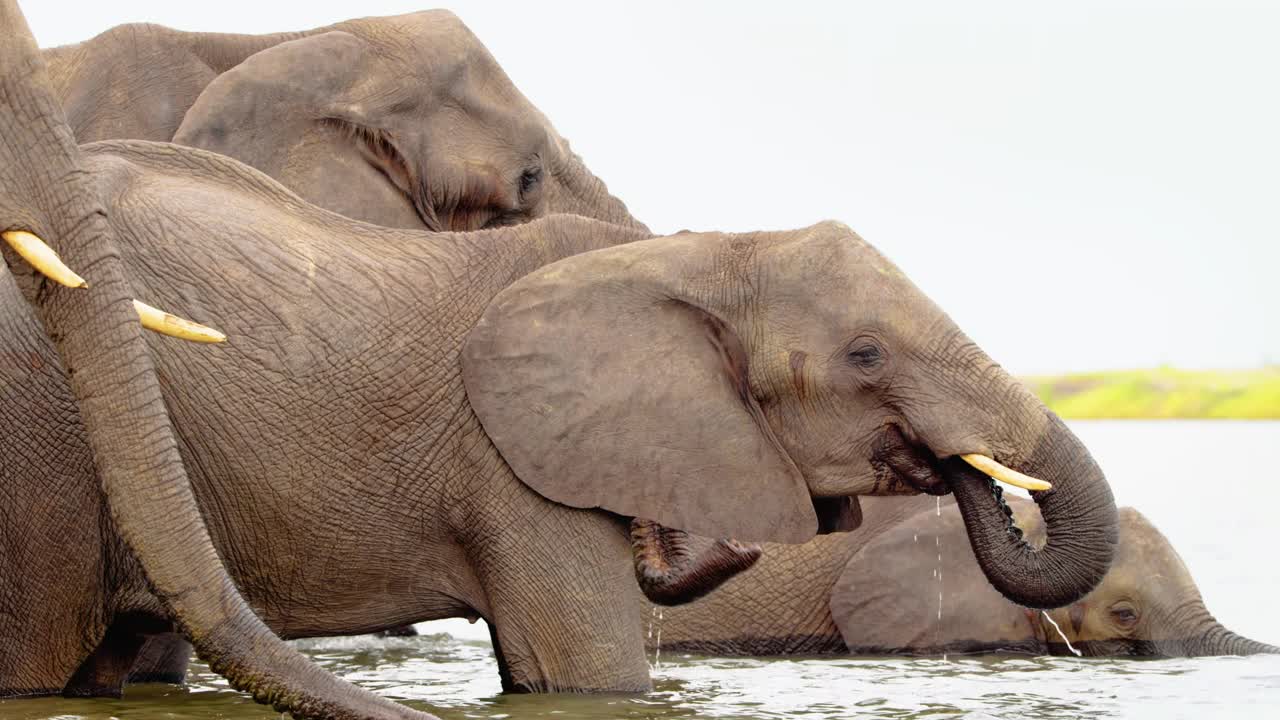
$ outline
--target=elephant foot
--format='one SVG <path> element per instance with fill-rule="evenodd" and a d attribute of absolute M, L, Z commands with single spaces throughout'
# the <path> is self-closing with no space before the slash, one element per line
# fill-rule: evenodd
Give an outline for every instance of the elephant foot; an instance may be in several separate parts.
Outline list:
<path fill-rule="evenodd" d="M 761 557 L 762 551 L 760 545 L 743 543 L 730 539 L 717 539 L 710 548 L 695 556 L 690 545 L 690 536 L 685 531 L 668 528 L 650 520 L 635 518 L 631 524 L 631 539 L 637 581 L 648 599 L 657 604 L 670 606 L 689 603 L 707 594 L 735 575 L 751 567 Z"/>

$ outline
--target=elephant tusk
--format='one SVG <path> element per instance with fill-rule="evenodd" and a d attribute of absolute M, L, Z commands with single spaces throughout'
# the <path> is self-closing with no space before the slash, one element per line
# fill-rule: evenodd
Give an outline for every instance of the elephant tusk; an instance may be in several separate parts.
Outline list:
<path fill-rule="evenodd" d="M 1052 485 L 1048 482 L 1031 477 L 1008 468 L 989 457 L 978 454 L 962 454 L 961 459 L 980 471 L 1001 482 L 1031 491 L 1043 491 L 1051 489 Z"/>
<path fill-rule="evenodd" d="M 53 249 L 37 236 L 30 232 L 16 230 L 2 232 L 4 239 L 19 255 L 44 276 L 62 285 L 73 288 L 88 288 L 87 282 L 64 264 Z"/>
<path fill-rule="evenodd" d="M 206 343 L 220 343 L 226 340 L 225 334 L 208 327 L 162 311 L 135 299 L 133 305 L 140 318 L 143 327 L 162 334 L 190 341 Z"/>

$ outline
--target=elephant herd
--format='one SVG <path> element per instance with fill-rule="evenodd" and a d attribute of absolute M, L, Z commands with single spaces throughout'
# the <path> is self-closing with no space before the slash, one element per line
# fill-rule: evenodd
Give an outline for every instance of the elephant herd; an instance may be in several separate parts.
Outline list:
<path fill-rule="evenodd" d="M 349 21 L 311 31 L 261 36 L 189 33 L 148 25 L 121 26 L 78 45 L 39 51 L 14 0 L 0 0 L 0 223 L 6 272 L 0 273 L 0 580 L 0 697 L 59 694 L 118 697 L 129 678 L 180 681 L 191 650 L 254 699 L 303 718 L 424 717 L 323 672 L 281 639 L 374 632 L 441 617 L 484 618 L 507 692 L 642 692 L 650 688 L 643 624 L 653 602 L 667 605 L 664 645 L 706 653 L 775 654 L 1078 650 L 1105 655 L 1275 652 L 1216 625 L 1173 549 L 1138 512 L 1116 508 L 1103 473 L 1071 430 L 991 359 L 891 263 L 847 227 L 834 221 L 786 232 L 653 234 L 612 196 L 460 21 L 445 11 Z M 951 575 L 953 624 L 930 622 L 934 555 Z M 993 478 L 1030 488 L 1035 502 L 1006 501 Z M 931 516 L 935 547 L 919 543 L 921 515 Z"/>

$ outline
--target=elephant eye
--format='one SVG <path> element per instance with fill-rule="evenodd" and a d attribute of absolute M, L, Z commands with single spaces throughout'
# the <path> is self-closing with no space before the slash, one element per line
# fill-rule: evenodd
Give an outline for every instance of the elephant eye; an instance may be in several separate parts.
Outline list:
<path fill-rule="evenodd" d="M 1112 607 L 1110 611 L 1111 616 L 1116 625 L 1124 629 L 1130 629 L 1137 623 L 1138 615 L 1134 608 L 1126 604 L 1119 604 Z"/>
<path fill-rule="evenodd" d="M 529 192 L 542 179 L 542 170 L 539 166 L 525 170 L 522 174 L 519 181 L 520 192 L 522 196 Z"/>
<path fill-rule="evenodd" d="M 855 367 L 866 370 L 873 369 L 879 365 L 883 359 L 883 354 L 879 347 L 871 343 L 858 343 L 848 352 L 847 357 L 848 362 Z"/>

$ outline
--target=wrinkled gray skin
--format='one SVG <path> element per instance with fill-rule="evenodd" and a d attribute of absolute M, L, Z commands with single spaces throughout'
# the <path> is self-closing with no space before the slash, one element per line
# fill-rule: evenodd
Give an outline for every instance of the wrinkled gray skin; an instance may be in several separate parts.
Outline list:
<path fill-rule="evenodd" d="M 102 143 L 82 148 L 139 297 L 228 332 L 226 345 L 199 346 L 154 335 L 148 343 L 209 532 L 239 588 L 269 627 L 287 637 L 363 633 L 427 619 L 479 615 L 492 625 L 504 686 L 511 690 L 642 690 L 650 687 L 641 634 L 631 618 L 641 611 L 625 517 L 645 517 L 719 538 L 806 540 L 818 529 L 810 496 L 914 492 L 917 485 L 975 493 L 978 517 L 993 510 L 1000 519 L 970 532 L 971 543 L 996 550 L 1012 540 L 986 483 L 931 457 L 983 450 L 1057 484 L 1042 502 L 1076 518 L 1057 532 L 1089 553 L 1045 580 L 1032 564 L 1005 569 L 1033 593 L 1051 581 L 1056 592 L 1083 594 L 1093 585 L 1058 587 L 1063 578 L 1102 575 L 1095 558 L 1108 558 L 1115 514 L 1105 482 L 1084 451 L 1027 391 L 993 365 L 895 268 L 843 226 L 831 223 L 787 233 L 685 235 L 634 242 L 642 234 L 580 218 L 560 216 L 484 233 L 438 236 L 361 224 L 309 206 L 263 175 L 228 159 L 193 149 L 145 143 Z M 26 428 L 67 427 L 49 453 L 79 470 L 56 480 L 89 491 L 61 511 L 84 537 L 75 547 L 36 547 L 47 556 L 81 555 L 85 546 L 105 548 L 102 555 L 42 580 L 21 567 L 3 567 L 35 605 L 3 621 L 39 628 L 0 648 L 7 693 L 56 691 L 76 677 L 69 691 L 116 692 L 135 650 L 113 640 L 167 630 L 170 618 L 101 516 L 101 504 L 79 428 L 47 418 L 26 418 L 0 438 Z M 506 396 L 514 407 L 555 408 L 518 395 L 543 381 L 524 375 L 529 358 L 560 365 L 561 383 L 630 355 L 608 388 L 586 375 L 576 383 L 612 406 L 618 392 L 670 388 L 680 396 L 660 403 L 639 397 L 610 416 L 598 414 L 585 450 L 610 458 L 587 474 L 607 496 L 578 499 L 613 513 L 554 502 L 533 489 L 547 480 L 535 464 L 518 477 L 508 462 L 512 429 L 493 398 Z M 47 383 L 42 398 L 28 398 L 29 376 L 5 386 L 30 408 L 75 407 L 46 338 L 30 329 L 3 337 L 30 343 Z M 263 681 L 256 666 L 224 660 L 243 648 L 234 632 L 203 652 L 241 688 Z M 30 270 L 6 253 L 14 280 L 4 313 L 24 318 L 37 289 Z M 48 469 L 36 461 L 14 474 L 48 514 L 64 497 L 50 497 Z M 697 422 L 679 444 L 650 426 L 612 429 L 637 406 L 673 425 Z M 42 618 L 56 611 L 80 640 L 53 663 Z M 529 355 L 538 333 L 490 332 L 512 322 L 569 333 Z M 167 549 L 187 562 L 184 534 L 201 523 L 193 508 L 178 520 Z M 700 473 L 679 466 L 689 442 L 699 443 Z M 666 472 L 647 467 L 655 449 L 676 451 Z M 933 398 L 926 408 L 903 400 L 915 382 Z M 916 442 L 907 448 L 884 434 L 887 419 Z M 1044 450 L 1066 443 L 1075 450 L 1056 466 Z M 872 333 L 882 345 L 882 364 L 861 351 Z M 204 626 L 180 616 L 181 626 L 201 644 Z M 913 458 L 939 474 L 898 473 Z M 553 321 L 528 313 L 602 313 Z M 637 493 L 633 478 L 644 478 L 657 494 Z M 583 369 L 579 357 L 611 353 Z M 691 520 L 673 505 L 704 509 Z M 11 671 L 38 659 L 41 671 Z M 494 378 L 474 386 L 476 372 Z"/>
<path fill-rule="evenodd" d="M 80 142 L 110 139 L 166 140 L 216 151 L 262 170 L 312 203 L 355 219 L 393 227 L 462 230 L 517 224 L 559 211 L 644 229 L 573 154 L 544 116 L 516 89 L 488 51 L 457 17 L 447 11 L 425 11 L 406 15 L 352 20 L 305 32 L 258 35 L 189 33 L 149 24 L 121 25 L 83 43 L 44 51 L 58 95 Z M 724 545 L 719 556 L 687 557 L 674 546 L 637 551 L 637 575 L 648 596 L 672 605 L 706 593 L 725 577 L 753 562 L 756 550 Z"/>
<path fill-rule="evenodd" d="M 54 537 L 9 532 L 0 574 L 9 580 L 0 659 L 2 693 L 117 693 L 142 637 L 177 626 L 218 671 L 262 700 L 315 717 L 393 717 L 413 714 L 336 682 L 271 637 L 364 633 L 431 618 L 480 615 L 490 622 L 504 687 L 510 690 L 642 690 L 650 687 L 641 634 L 632 620 L 641 602 L 628 535 L 630 518 L 652 518 L 666 527 L 749 541 L 810 539 L 819 525 L 813 497 L 954 491 L 985 572 L 1003 591 L 1033 604 L 1072 601 L 1093 587 L 1111 559 L 1116 513 L 1102 473 L 1058 419 L 982 353 L 890 263 L 841 224 L 748 235 L 686 234 L 637 242 L 644 233 L 565 215 L 483 233 L 437 235 L 365 225 L 309 205 L 262 174 L 225 157 L 180 146 L 133 142 L 74 147 L 41 78 L 20 88 L 44 104 L 8 101 L 0 136 L 13 137 L 31 107 L 40 107 L 63 141 L 49 156 L 77 161 L 89 211 L 74 221 L 112 234 L 132 294 L 169 310 L 219 326 L 231 340 L 213 348 L 148 336 L 154 366 L 108 377 L 108 386 L 155 377 L 148 420 L 172 420 L 177 443 L 126 411 L 108 430 L 143 434 L 118 466 L 94 439 L 98 421 L 74 411 L 113 395 L 66 386 L 54 348 L 30 313 L 60 295 L 6 250 L 5 342 L 31 362 L 8 366 L 6 422 L 8 489 L 24 502 L 4 504 L 3 528 L 59 517 Z M 1055 541 L 1036 553 L 1014 536 L 988 483 L 953 457 L 979 451 L 1055 484 L 1038 498 Z M 3 212 L 58 239 L 29 209 L 58 198 L 47 186 L 16 196 L 29 184 L 21 168 L 45 166 L 41 142 L 31 142 L 22 161 L 5 163 Z M 13 557 L 73 557 L 42 576 Z M 102 334 L 61 354 L 71 367 L 103 345 Z M 120 481 L 132 490 L 133 505 L 113 501 Z M 69 251 L 96 283 L 96 263 Z"/>
<path fill-rule="evenodd" d="M 1047 612 L 1062 634 L 1040 612 L 1017 605 L 1000 596 L 985 579 L 969 547 L 961 541 L 965 526 L 954 503 L 944 498 L 940 515 L 931 497 L 863 499 L 864 525 L 851 533 L 820 537 L 803 545 L 767 545 L 761 562 L 711 595 L 690 605 L 663 610 L 662 649 L 712 655 L 916 655 L 1000 653 L 1071 655 L 1067 642 L 1085 655 L 1114 657 L 1232 655 L 1280 652 L 1280 648 L 1237 636 L 1210 615 L 1188 570 L 1166 538 L 1137 510 L 1121 507 L 1119 542 L 1111 569 L 1092 592 L 1071 605 Z M 1017 498 L 1010 502 L 1018 522 L 1034 545 L 1045 542 L 1044 524 L 1032 503 Z M 943 592 L 941 620 L 938 616 L 938 592 Z M 641 622 L 647 628 L 652 616 L 645 612 Z"/>
<path fill-rule="evenodd" d="M 36 233 L 85 276 L 90 287 L 70 290 L 38 278 L 6 248 L 0 280 L 0 426 L 4 502 L 0 504 L 0 638 L 0 695 L 42 694 L 92 685 L 102 675 L 126 671 L 147 619 L 136 613 L 114 611 L 129 604 L 159 608 L 157 597 L 214 666 L 232 676 L 234 684 L 303 717 L 426 718 L 332 677 L 280 642 L 248 608 L 217 557 L 194 499 L 154 367 L 131 303 L 134 292 L 97 175 L 89 170 L 49 89 L 47 74 L 25 20 L 13 0 L 0 0 L 0 231 Z M 146 594 L 129 593 L 125 577 Z M 118 592 L 110 606 L 101 601 Z"/>
<path fill-rule="evenodd" d="M 54 90 L 80 143 L 111 139 L 171 141 L 223 153 L 264 171 L 312 203 L 347 216 L 385 226 L 440 230 L 471 230 L 523 222 L 552 213 L 570 213 L 643 229 L 571 150 L 547 119 L 518 91 L 489 52 L 455 15 L 438 9 L 399 16 L 350 20 L 314 30 L 266 35 L 188 33 L 150 24 L 121 25 L 83 43 L 44 50 Z"/>

